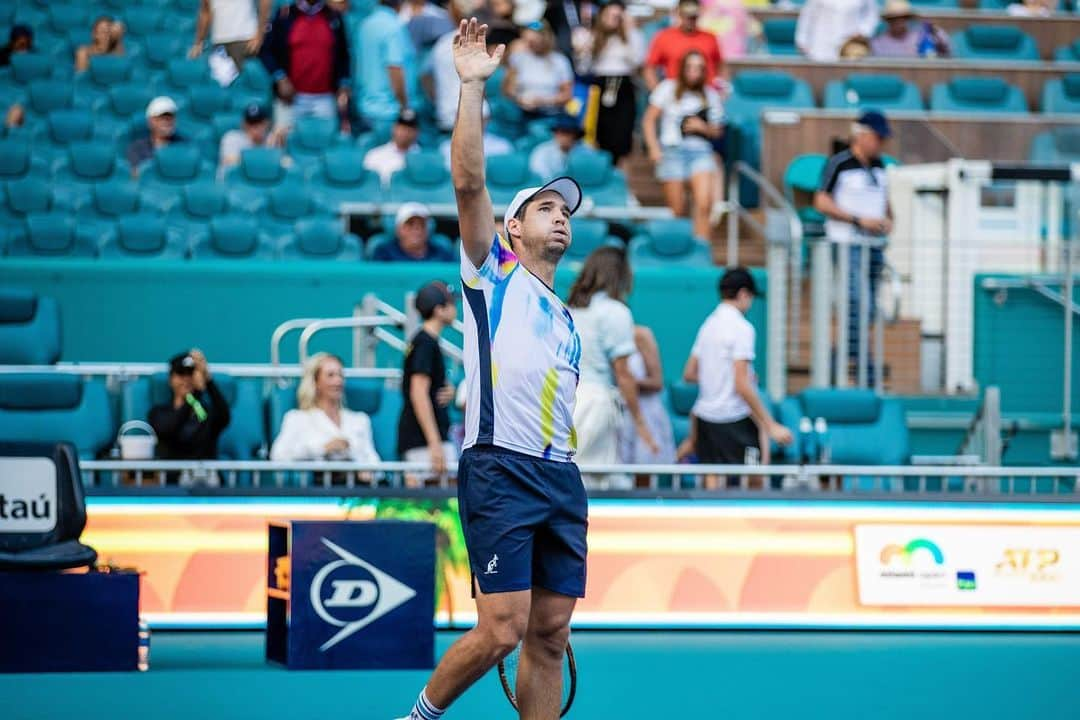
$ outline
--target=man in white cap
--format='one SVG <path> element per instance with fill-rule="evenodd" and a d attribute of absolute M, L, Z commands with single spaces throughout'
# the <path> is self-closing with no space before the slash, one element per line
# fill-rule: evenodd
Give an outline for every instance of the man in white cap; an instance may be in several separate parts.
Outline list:
<path fill-rule="evenodd" d="M 473 576 L 479 623 L 448 650 L 407 717 L 411 720 L 438 720 L 456 698 L 520 644 L 516 689 L 520 716 L 534 720 L 555 720 L 560 716 L 562 668 L 574 606 L 585 590 L 587 502 L 579 471 L 572 461 L 576 444 L 572 421 L 582 345 L 570 313 L 552 288 L 556 267 L 571 242 L 570 217 L 582 201 L 580 186 L 566 176 L 519 192 L 504 213 L 504 235 L 496 234 L 491 198 L 486 188 L 482 133 L 482 108 L 485 82 L 498 67 L 506 47 L 486 48 L 487 25 L 479 26 L 475 18 L 460 24 L 453 57 L 462 86 L 452 142 L 452 174 L 458 205 L 465 321 L 466 416 L 464 449 L 458 468 L 459 509 Z"/>
<path fill-rule="evenodd" d="M 373 251 L 372 260 L 386 262 L 411 262 L 420 261 L 455 262 L 455 256 L 443 246 L 430 244 L 429 231 L 430 212 L 426 205 L 416 202 L 405 202 L 399 208 L 395 217 L 395 242 L 380 243 Z"/>
<path fill-rule="evenodd" d="M 151 158 L 160 147 L 173 143 L 187 140 L 176 132 L 176 121 L 177 105 L 169 96 L 159 96 L 152 99 L 148 105 L 145 113 L 149 132 L 146 136 L 140 136 L 129 143 L 126 153 L 126 157 L 133 175 L 137 175 L 141 165 Z"/>

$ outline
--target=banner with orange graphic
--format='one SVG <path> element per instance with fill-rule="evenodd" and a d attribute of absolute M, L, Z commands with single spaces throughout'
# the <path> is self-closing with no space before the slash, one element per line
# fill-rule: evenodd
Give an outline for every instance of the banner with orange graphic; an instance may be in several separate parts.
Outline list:
<path fill-rule="evenodd" d="M 574 621 L 584 627 L 913 627 L 1080 628 L 1080 507 L 1010 505 L 761 501 L 661 500 L 594 500 L 590 506 L 588 588 Z M 155 624 L 259 625 L 265 617 L 268 522 L 283 519 L 424 519 L 439 527 L 438 616 L 440 625 L 467 626 L 476 618 L 469 590 L 470 577 L 453 500 L 378 499 L 344 502 L 334 499 L 125 500 L 90 497 L 84 542 L 96 547 L 103 562 L 143 570 L 142 611 Z"/>

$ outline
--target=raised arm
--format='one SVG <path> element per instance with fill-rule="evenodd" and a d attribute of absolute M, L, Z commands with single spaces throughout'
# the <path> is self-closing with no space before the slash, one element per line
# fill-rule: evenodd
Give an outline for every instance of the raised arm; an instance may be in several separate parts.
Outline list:
<path fill-rule="evenodd" d="M 470 260 L 477 268 L 481 266 L 490 250 L 495 231 L 494 215 L 491 199 L 486 187 L 482 111 L 485 83 L 499 65 L 505 49 L 501 44 L 489 52 L 486 43 L 487 25 L 480 25 L 473 19 L 461 22 L 453 46 L 454 63 L 461 81 L 458 110 L 451 141 L 451 172 L 457 200 L 462 247 Z"/>

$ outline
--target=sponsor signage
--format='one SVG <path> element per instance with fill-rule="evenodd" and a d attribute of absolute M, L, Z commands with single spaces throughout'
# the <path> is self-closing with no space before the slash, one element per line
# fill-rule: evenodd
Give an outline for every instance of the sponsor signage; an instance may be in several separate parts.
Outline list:
<path fill-rule="evenodd" d="M 992 525 L 856 525 L 854 533 L 860 604 L 874 606 L 1068 607 L 1080 605 L 1080 528 Z"/>
<path fill-rule="evenodd" d="M 57 522 L 57 493 L 56 466 L 50 458 L 41 458 L 0 457 L 0 533 L 42 533 L 54 530 Z"/>

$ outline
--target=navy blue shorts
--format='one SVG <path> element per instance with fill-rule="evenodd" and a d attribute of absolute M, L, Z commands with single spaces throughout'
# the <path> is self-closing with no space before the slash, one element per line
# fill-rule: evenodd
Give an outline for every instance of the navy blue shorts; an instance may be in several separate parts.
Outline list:
<path fill-rule="evenodd" d="M 540 459 L 495 446 L 477 446 L 464 451 L 459 461 L 458 482 L 459 510 L 473 574 L 484 594 L 525 590 L 537 586 L 571 597 L 584 597 L 586 578 L 587 497 L 577 466 L 573 463 Z"/>

